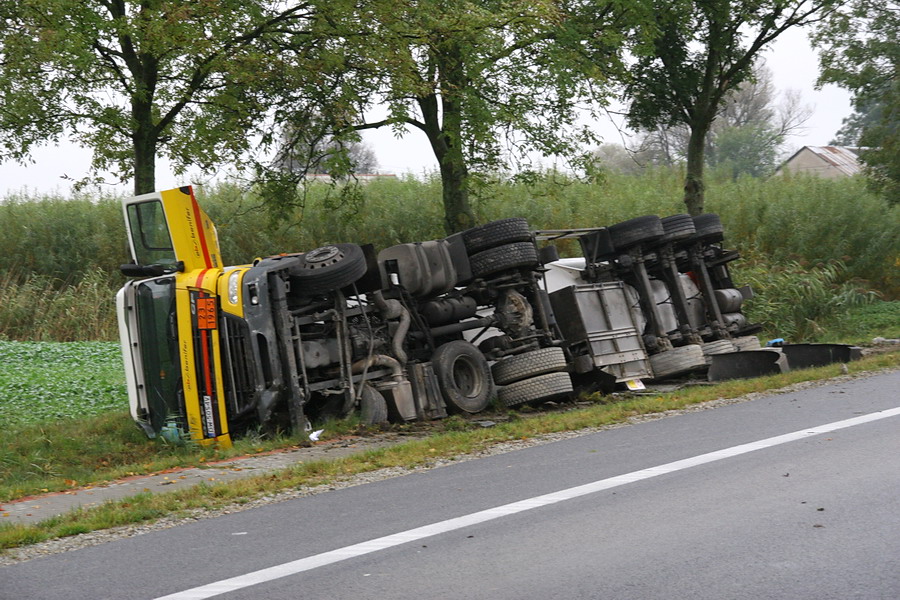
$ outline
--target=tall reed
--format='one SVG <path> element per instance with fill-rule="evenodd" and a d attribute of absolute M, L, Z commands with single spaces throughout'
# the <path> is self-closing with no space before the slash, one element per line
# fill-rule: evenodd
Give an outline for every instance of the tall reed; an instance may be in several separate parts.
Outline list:
<path fill-rule="evenodd" d="M 48 276 L 31 274 L 21 278 L 10 272 L 0 276 L 0 338 L 15 340 L 55 341 L 106 340 L 117 339 L 117 324 L 115 314 L 115 287 L 111 284 L 107 275 L 98 269 L 90 270 L 80 281 L 73 284 L 63 285 Z"/>
<path fill-rule="evenodd" d="M 43 197 L 18 194 L 0 202 L 0 295 L 0 335 L 18 339 L 44 339 L 58 330 L 64 339 L 110 339 L 113 323 L 111 315 L 111 296 L 124 280 L 116 268 L 128 259 L 120 198 L 109 196 Z M 781 265 L 790 270 L 812 269 L 812 265 L 842 263 L 833 283 L 873 288 L 889 299 L 900 298 L 900 205 L 892 206 L 866 190 L 862 179 L 827 180 L 805 177 L 749 178 L 709 180 L 706 210 L 720 214 L 726 230 L 726 244 L 767 268 Z M 259 192 L 227 183 L 197 189 L 199 201 L 217 224 L 225 263 L 244 264 L 259 256 L 308 250 L 334 242 L 372 243 L 378 250 L 401 243 L 444 237 L 440 179 L 433 174 L 420 180 L 410 177 L 372 181 L 345 195 L 324 184 L 311 185 L 303 192 L 301 205 L 273 213 Z M 604 226 L 645 214 L 667 215 L 684 212 L 681 196 L 682 175 L 678 170 L 658 169 L 635 175 L 608 173 L 604 180 L 588 183 L 552 170 L 527 179 L 482 178 L 473 188 L 471 200 L 478 222 L 514 216 L 526 217 L 536 230 Z M 51 324 L 65 322 L 65 314 L 77 314 L 86 326 L 80 335 Z M 578 253 L 577 243 L 562 246 L 562 253 Z M 98 301 L 107 294 L 109 304 Z M 44 304 L 53 297 L 54 306 Z"/>
<path fill-rule="evenodd" d="M 805 342 L 818 340 L 830 327 L 839 326 L 841 320 L 847 317 L 850 309 L 874 302 L 878 295 L 852 281 L 846 281 L 846 266 L 840 262 L 821 263 L 813 266 L 805 266 L 793 261 L 775 265 L 753 259 L 737 267 L 733 273 L 742 283 L 750 285 L 755 294 L 742 309 L 751 321 L 763 324 L 767 335 L 780 337 L 792 342 Z"/>

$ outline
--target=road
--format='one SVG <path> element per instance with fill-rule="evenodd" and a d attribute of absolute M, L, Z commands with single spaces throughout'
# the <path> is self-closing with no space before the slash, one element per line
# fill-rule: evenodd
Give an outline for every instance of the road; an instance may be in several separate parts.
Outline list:
<path fill-rule="evenodd" d="M 893 372 L 643 423 L 273 505 L 0 568 L 0 599 L 185 599 L 419 599 L 424 598 L 507 599 L 601 598 L 620 599 L 686 598 L 697 599 L 900 599 L 900 372 Z"/>

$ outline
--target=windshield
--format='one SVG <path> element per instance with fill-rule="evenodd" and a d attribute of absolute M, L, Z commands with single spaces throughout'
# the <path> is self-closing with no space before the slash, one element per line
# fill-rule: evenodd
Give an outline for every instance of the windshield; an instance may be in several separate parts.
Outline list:
<path fill-rule="evenodd" d="M 127 213 L 137 264 L 142 265 L 165 265 L 172 266 L 177 262 L 162 203 L 158 199 L 145 202 L 127 205 Z"/>
<path fill-rule="evenodd" d="M 175 281 L 173 276 L 142 281 L 138 284 L 136 292 L 137 321 L 140 334 L 143 372 L 149 408 L 149 419 L 154 431 L 158 432 L 168 422 L 173 422 L 185 429 L 185 425 L 180 378 L 180 364 L 177 348 L 177 321 L 175 305 Z"/>

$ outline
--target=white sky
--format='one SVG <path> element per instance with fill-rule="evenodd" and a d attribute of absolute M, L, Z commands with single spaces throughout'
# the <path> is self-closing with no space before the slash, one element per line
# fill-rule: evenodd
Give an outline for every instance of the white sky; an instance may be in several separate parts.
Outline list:
<path fill-rule="evenodd" d="M 805 30 L 789 30 L 779 38 L 765 55 L 767 67 L 772 71 L 774 84 L 779 93 L 792 89 L 800 91 L 803 103 L 813 106 L 814 111 L 803 133 L 788 139 L 786 150 L 793 151 L 805 145 L 826 145 L 840 127 L 843 119 L 851 113 L 849 93 L 830 84 L 821 90 L 813 89 L 818 73 L 817 57 L 810 45 Z M 23 190 L 40 193 L 57 192 L 66 195 L 71 189 L 71 183 L 64 178 L 80 179 L 88 174 L 90 152 L 73 145 L 62 145 L 57 147 L 42 147 L 33 153 L 33 163 L 25 167 L 9 161 L 0 165 L 0 197 Z M 376 153 L 380 172 L 400 175 L 408 173 L 417 175 L 437 170 L 437 164 L 423 133 L 411 129 L 403 139 L 396 139 L 389 129 L 366 131 L 364 139 Z M 167 189 L 190 183 L 188 178 L 174 178 L 163 160 L 157 168 L 157 189 Z M 597 122 L 597 129 L 608 143 L 620 143 L 620 136 L 611 122 Z M 112 190 L 130 193 L 131 183 L 108 187 Z"/>

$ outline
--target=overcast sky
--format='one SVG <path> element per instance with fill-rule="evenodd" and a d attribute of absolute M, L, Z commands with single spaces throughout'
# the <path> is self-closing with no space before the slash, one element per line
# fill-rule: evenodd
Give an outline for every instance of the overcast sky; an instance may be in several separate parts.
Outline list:
<path fill-rule="evenodd" d="M 812 106 L 814 110 L 803 134 L 788 139 L 786 150 L 793 151 L 805 145 L 826 145 L 851 111 L 849 93 L 832 85 L 820 90 L 813 89 L 818 73 L 817 57 L 810 45 L 805 31 L 791 30 L 783 34 L 765 55 L 767 65 L 773 73 L 773 83 L 780 94 L 789 89 L 799 90 L 804 103 Z M 11 162 L 0 164 L 0 196 L 24 190 L 42 193 L 51 192 L 68 193 L 72 186 L 64 177 L 79 179 L 87 175 L 90 153 L 75 146 L 42 147 L 33 154 L 33 164 L 21 166 Z M 376 153 L 380 172 L 400 175 L 408 173 L 417 174 L 436 171 L 437 166 L 423 133 L 411 129 L 404 138 L 397 140 L 389 130 L 366 131 L 365 140 Z M 157 170 L 157 189 L 167 189 L 190 183 L 189 178 L 177 179 L 171 173 L 161 160 Z M 613 123 L 603 122 L 597 124 L 598 130 L 608 143 L 620 143 L 620 137 Z M 132 187 L 128 185 L 109 186 L 109 189 L 129 193 Z"/>

